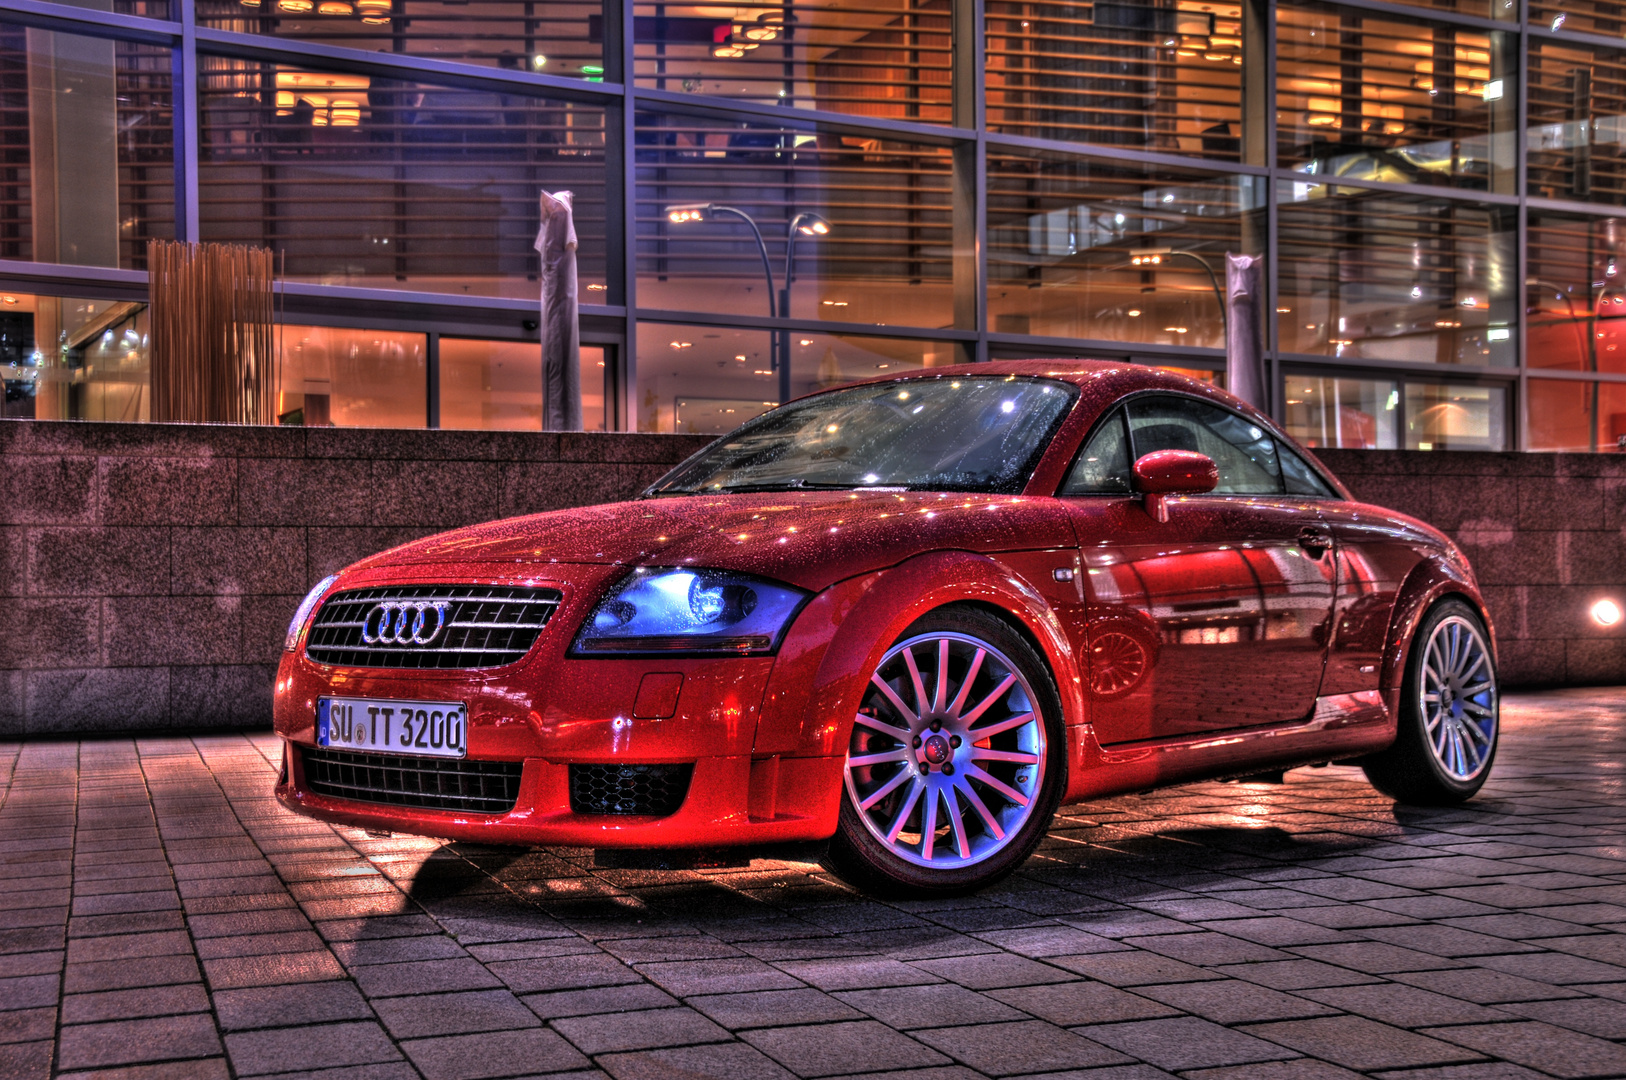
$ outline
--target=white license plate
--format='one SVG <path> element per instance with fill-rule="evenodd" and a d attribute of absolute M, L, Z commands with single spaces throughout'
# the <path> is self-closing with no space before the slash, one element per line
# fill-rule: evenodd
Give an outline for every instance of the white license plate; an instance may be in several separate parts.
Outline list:
<path fill-rule="evenodd" d="M 467 746 L 467 708 L 465 703 L 377 699 L 320 697 L 317 703 L 317 741 L 320 746 L 366 751 L 453 758 L 465 758 Z"/>

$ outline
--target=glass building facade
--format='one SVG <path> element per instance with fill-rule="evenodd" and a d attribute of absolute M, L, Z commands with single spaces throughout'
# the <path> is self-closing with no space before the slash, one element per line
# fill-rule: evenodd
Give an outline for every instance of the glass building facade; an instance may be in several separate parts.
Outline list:
<path fill-rule="evenodd" d="M 284 424 L 538 430 L 542 413 L 537 333 L 539 192 L 574 191 L 582 306 L 584 412 L 589 430 L 724 431 L 790 395 L 869 375 L 996 358 L 1084 356 L 1155 364 L 1223 382 L 1225 255 L 1262 256 L 1269 295 L 1261 313 L 1276 414 L 1312 447 L 1583 450 L 1626 448 L 1626 4 L 1603 0 L 1116 0 L 844 0 L 734 5 L 526 0 L 0 0 L 0 368 L 8 417 L 142 420 L 148 415 L 145 243 L 154 238 L 250 243 L 274 250 L 281 278 L 279 415 Z"/>

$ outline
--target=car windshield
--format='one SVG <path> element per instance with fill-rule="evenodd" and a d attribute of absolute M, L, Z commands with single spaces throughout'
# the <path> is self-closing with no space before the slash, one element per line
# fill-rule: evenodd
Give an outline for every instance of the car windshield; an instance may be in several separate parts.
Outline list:
<path fill-rule="evenodd" d="M 1077 392 L 1071 385 L 1046 379 L 1011 376 L 959 376 L 864 385 L 828 392 L 773 410 L 724 437 L 648 489 L 651 497 L 736 491 L 883 488 L 1015 493 L 1021 490 Z"/>

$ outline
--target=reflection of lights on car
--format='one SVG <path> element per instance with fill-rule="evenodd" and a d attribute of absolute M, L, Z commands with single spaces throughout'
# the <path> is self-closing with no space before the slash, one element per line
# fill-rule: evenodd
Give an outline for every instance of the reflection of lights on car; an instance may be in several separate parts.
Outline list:
<path fill-rule="evenodd" d="M 1621 621 L 1623 614 L 1622 609 L 1618 603 L 1611 599 L 1602 599 L 1593 604 L 1590 610 L 1591 617 L 1599 625 L 1605 627 L 1615 626 Z"/>

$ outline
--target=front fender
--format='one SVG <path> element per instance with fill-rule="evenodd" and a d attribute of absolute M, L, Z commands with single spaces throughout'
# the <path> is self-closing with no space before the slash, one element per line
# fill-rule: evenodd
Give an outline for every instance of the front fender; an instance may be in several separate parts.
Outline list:
<path fill-rule="evenodd" d="M 949 604 L 970 602 L 994 608 L 1019 624 L 1031 640 L 1037 643 L 1054 679 L 1066 725 L 1077 726 L 1086 720 L 1081 680 L 1059 615 L 1038 588 L 992 557 L 960 551 L 925 554 L 888 569 L 838 583 L 814 598 L 800 615 L 781 648 L 770 682 L 756 741 L 756 755 L 835 756 L 844 753 L 853 720 L 870 679 L 886 650 L 923 614 Z"/>
<path fill-rule="evenodd" d="M 1393 712 L 1398 704 L 1397 696 L 1403 682 L 1410 646 L 1421 620 L 1440 598 L 1459 594 L 1479 613 L 1487 629 L 1493 664 L 1498 664 L 1495 628 L 1470 571 L 1447 559 L 1435 557 L 1419 562 L 1407 576 L 1399 591 L 1386 643 L 1379 684 Z"/>

